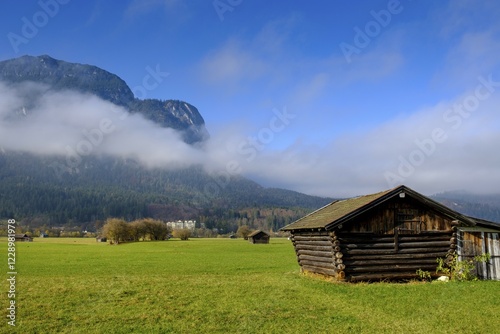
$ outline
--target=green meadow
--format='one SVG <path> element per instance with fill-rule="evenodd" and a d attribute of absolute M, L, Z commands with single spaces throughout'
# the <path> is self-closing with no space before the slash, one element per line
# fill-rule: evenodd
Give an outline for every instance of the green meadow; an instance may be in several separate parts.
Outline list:
<path fill-rule="evenodd" d="M 300 274 L 291 242 L 285 239 L 272 239 L 269 245 L 254 245 L 240 239 L 192 239 L 188 241 L 142 242 L 113 246 L 90 239 L 36 239 L 31 243 L 17 242 L 16 327 L 8 326 L 6 317 L 8 282 L 2 279 L 2 316 L 1 333 L 500 333 L 500 282 L 490 281 L 435 283 L 422 283 L 416 282 L 403 284 L 385 283 L 363 284 L 333 283 Z M 5 278 L 7 278 L 7 243 L 5 237 L 0 244 Z"/>

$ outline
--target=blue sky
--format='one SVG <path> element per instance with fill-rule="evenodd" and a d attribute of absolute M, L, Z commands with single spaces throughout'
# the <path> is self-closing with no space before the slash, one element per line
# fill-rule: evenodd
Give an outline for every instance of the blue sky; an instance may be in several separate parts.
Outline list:
<path fill-rule="evenodd" d="M 403 183 L 427 194 L 447 190 L 466 189 L 476 192 L 500 192 L 500 159 L 495 155 L 498 150 L 500 117 L 498 110 L 500 83 L 500 4 L 495 1 L 318 1 L 313 3 L 302 1 L 273 2 L 244 0 L 196 1 L 163 0 L 99 1 L 59 0 L 23 1 L 5 0 L 0 5 L 0 59 L 46 54 L 66 61 L 96 65 L 120 76 L 132 88 L 141 85 L 150 68 L 170 73 L 145 97 L 185 100 L 199 109 L 212 136 L 210 159 L 217 160 L 215 170 L 221 170 L 227 161 L 237 161 L 243 173 L 268 186 L 276 186 L 324 196 L 350 196 L 378 191 Z M 285 112 L 293 117 L 278 127 L 270 128 L 277 113 Z M 26 22 L 36 25 L 36 33 L 26 36 Z M 261 141 L 253 152 L 247 138 L 253 137 Z M 462 113 L 449 109 L 470 102 Z M 21 43 L 13 34 L 24 38 Z"/>

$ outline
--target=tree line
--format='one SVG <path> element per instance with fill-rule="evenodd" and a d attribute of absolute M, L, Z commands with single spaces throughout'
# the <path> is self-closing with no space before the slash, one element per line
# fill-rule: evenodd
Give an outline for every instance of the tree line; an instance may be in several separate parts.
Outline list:
<path fill-rule="evenodd" d="M 167 240 L 171 234 L 172 230 L 167 225 L 167 224 L 161 221 L 152 219 L 141 219 L 133 221 L 129 223 L 122 219 L 116 218 L 108 218 L 101 231 L 102 235 L 113 244 L 118 244 L 122 242 L 129 242 L 145 240 L 150 240 L 154 241 L 163 240 Z"/>

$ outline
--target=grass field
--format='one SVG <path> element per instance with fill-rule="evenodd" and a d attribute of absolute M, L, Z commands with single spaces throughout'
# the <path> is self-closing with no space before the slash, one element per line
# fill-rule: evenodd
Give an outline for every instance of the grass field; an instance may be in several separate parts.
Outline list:
<path fill-rule="evenodd" d="M 500 282 L 487 281 L 462 283 L 354 284 L 331 283 L 300 274 L 292 246 L 287 239 L 272 239 L 270 245 L 253 245 L 241 239 L 193 239 L 189 241 L 143 242 L 112 246 L 89 239 L 37 239 L 31 243 L 17 242 L 17 320 L 15 328 L 7 325 L 7 299 L 2 297 L 3 320 L 0 329 L 2 333 L 331 333 L 500 333 Z M 4 238 L 0 244 L 5 278 L 7 278 L 7 245 Z M 8 289 L 7 280 L 2 280 L 2 296 L 6 297 Z"/>

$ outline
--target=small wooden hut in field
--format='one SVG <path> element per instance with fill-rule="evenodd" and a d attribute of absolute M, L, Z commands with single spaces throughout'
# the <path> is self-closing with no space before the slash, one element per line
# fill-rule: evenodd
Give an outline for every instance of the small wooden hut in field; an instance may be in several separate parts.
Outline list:
<path fill-rule="evenodd" d="M 33 237 L 32 239 L 29 235 L 25 234 L 15 234 L 15 241 L 20 241 L 29 242 L 33 241 Z"/>
<path fill-rule="evenodd" d="M 261 230 L 257 230 L 248 235 L 248 241 L 254 244 L 267 244 L 269 243 L 270 235 L 266 232 Z"/>
<path fill-rule="evenodd" d="M 451 262 L 456 253 L 461 260 L 488 253 L 492 256 L 486 264 L 477 264 L 477 274 L 479 278 L 490 279 L 500 279 L 500 224 L 470 217 L 461 214 L 403 185 L 392 189 L 374 194 L 333 202 L 283 228 L 283 232 L 289 230 L 301 270 L 326 275 L 340 280 L 353 281 L 366 281 L 390 279 L 412 279 L 418 277 L 416 273 L 419 269 L 435 274 L 437 258 L 444 258 Z"/>

